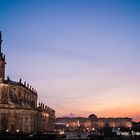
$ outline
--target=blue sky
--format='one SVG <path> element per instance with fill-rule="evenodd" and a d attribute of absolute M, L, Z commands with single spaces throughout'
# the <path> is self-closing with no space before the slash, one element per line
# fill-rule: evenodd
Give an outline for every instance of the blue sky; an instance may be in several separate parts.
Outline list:
<path fill-rule="evenodd" d="M 139 85 L 140 81 L 140 67 L 139 63 L 140 57 L 140 40 L 139 36 L 140 32 L 140 1 L 136 0 L 19 0 L 0 0 L 0 29 L 3 33 L 3 45 L 2 49 L 6 56 L 7 63 L 6 68 L 6 75 L 8 75 L 14 80 L 21 78 L 25 80 L 35 87 L 39 95 L 39 100 L 55 108 L 57 116 L 67 115 L 72 112 L 76 115 L 86 116 L 91 113 L 95 113 L 99 116 L 128 116 L 138 120 L 140 112 L 137 108 L 139 105 L 140 89 Z"/>

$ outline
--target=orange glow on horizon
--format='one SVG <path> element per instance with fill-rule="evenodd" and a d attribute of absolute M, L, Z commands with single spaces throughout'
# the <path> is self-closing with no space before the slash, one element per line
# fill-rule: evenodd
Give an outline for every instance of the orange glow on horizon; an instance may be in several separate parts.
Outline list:
<path fill-rule="evenodd" d="M 78 112 L 74 113 L 73 112 L 74 116 L 84 117 L 88 117 L 90 114 L 94 114 L 98 116 L 96 117 L 115 117 L 113 118 L 118 117 L 125 117 L 132 118 L 133 121 L 138 121 L 136 122 L 140 121 L 140 113 L 139 109 L 135 107 L 135 105 L 131 106 L 130 106 L 118 108 L 116 109 L 117 108 L 113 109 L 114 108 L 108 109 L 103 109 L 99 111 L 95 110 L 97 111 L 89 111 L 91 110 L 86 111 L 81 111 L 80 112 L 80 107 Z M 56 112 L 56 116 L 59 117 L 65 116 L 69 116 L 70 112 L 65 113 L 63 112 Z M 72 113 L 73 109 L 67 111 L 71 111 Z M 90 109 L 92 110 L 94 109 Z"/>

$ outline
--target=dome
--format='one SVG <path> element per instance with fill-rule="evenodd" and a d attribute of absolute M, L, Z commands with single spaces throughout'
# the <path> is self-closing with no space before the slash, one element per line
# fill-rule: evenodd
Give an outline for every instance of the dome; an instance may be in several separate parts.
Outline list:
<path fill-rule="evenodd" d="M 93 119 L 97 119 L 97 116 L 94 114 L 92 114 L 88 116 L 90 117 L 88 118 Z"/>

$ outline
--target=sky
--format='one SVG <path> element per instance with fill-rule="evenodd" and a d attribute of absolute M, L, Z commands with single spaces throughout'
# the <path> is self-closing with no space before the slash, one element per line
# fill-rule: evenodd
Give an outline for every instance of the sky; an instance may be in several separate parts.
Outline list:
<path fill-rule="evenodd" d="M 0 29 L 2 32 L 3 39 L 2 50 L 6 56 L 6 76 L 9 76 L 12 80 L 17 81 L 21 78 L 28 83 L 38 91 L 38 101 L 48 105 L 56 110 L 56 117 L 73 115 L 87 117 L 91 114 L 95 114 L 99 117 L 131 117 L 136 121 L 140 121 L 140 101 L 140 46 L 140 0 L 19 0 L 0 0 Z"/>

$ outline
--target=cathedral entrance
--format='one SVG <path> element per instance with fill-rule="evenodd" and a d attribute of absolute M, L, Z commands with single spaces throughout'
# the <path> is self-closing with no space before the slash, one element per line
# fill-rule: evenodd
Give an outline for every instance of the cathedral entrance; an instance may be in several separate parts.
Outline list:
<path fill-rule="evenodd" d="M 10 123 L 9 128 L 9 132 L 11 133 L 15 133 L 16 131 L 16 119 L 15 118 L 11 116 L 10 118 L 9 116 L 9 125 Z"/>
<path fill-rule="evenodd" d="M 11 124 L 10 127 L 10 131 L 11 133 L 15 133 L 16 129 L 14 124 Z"/>

